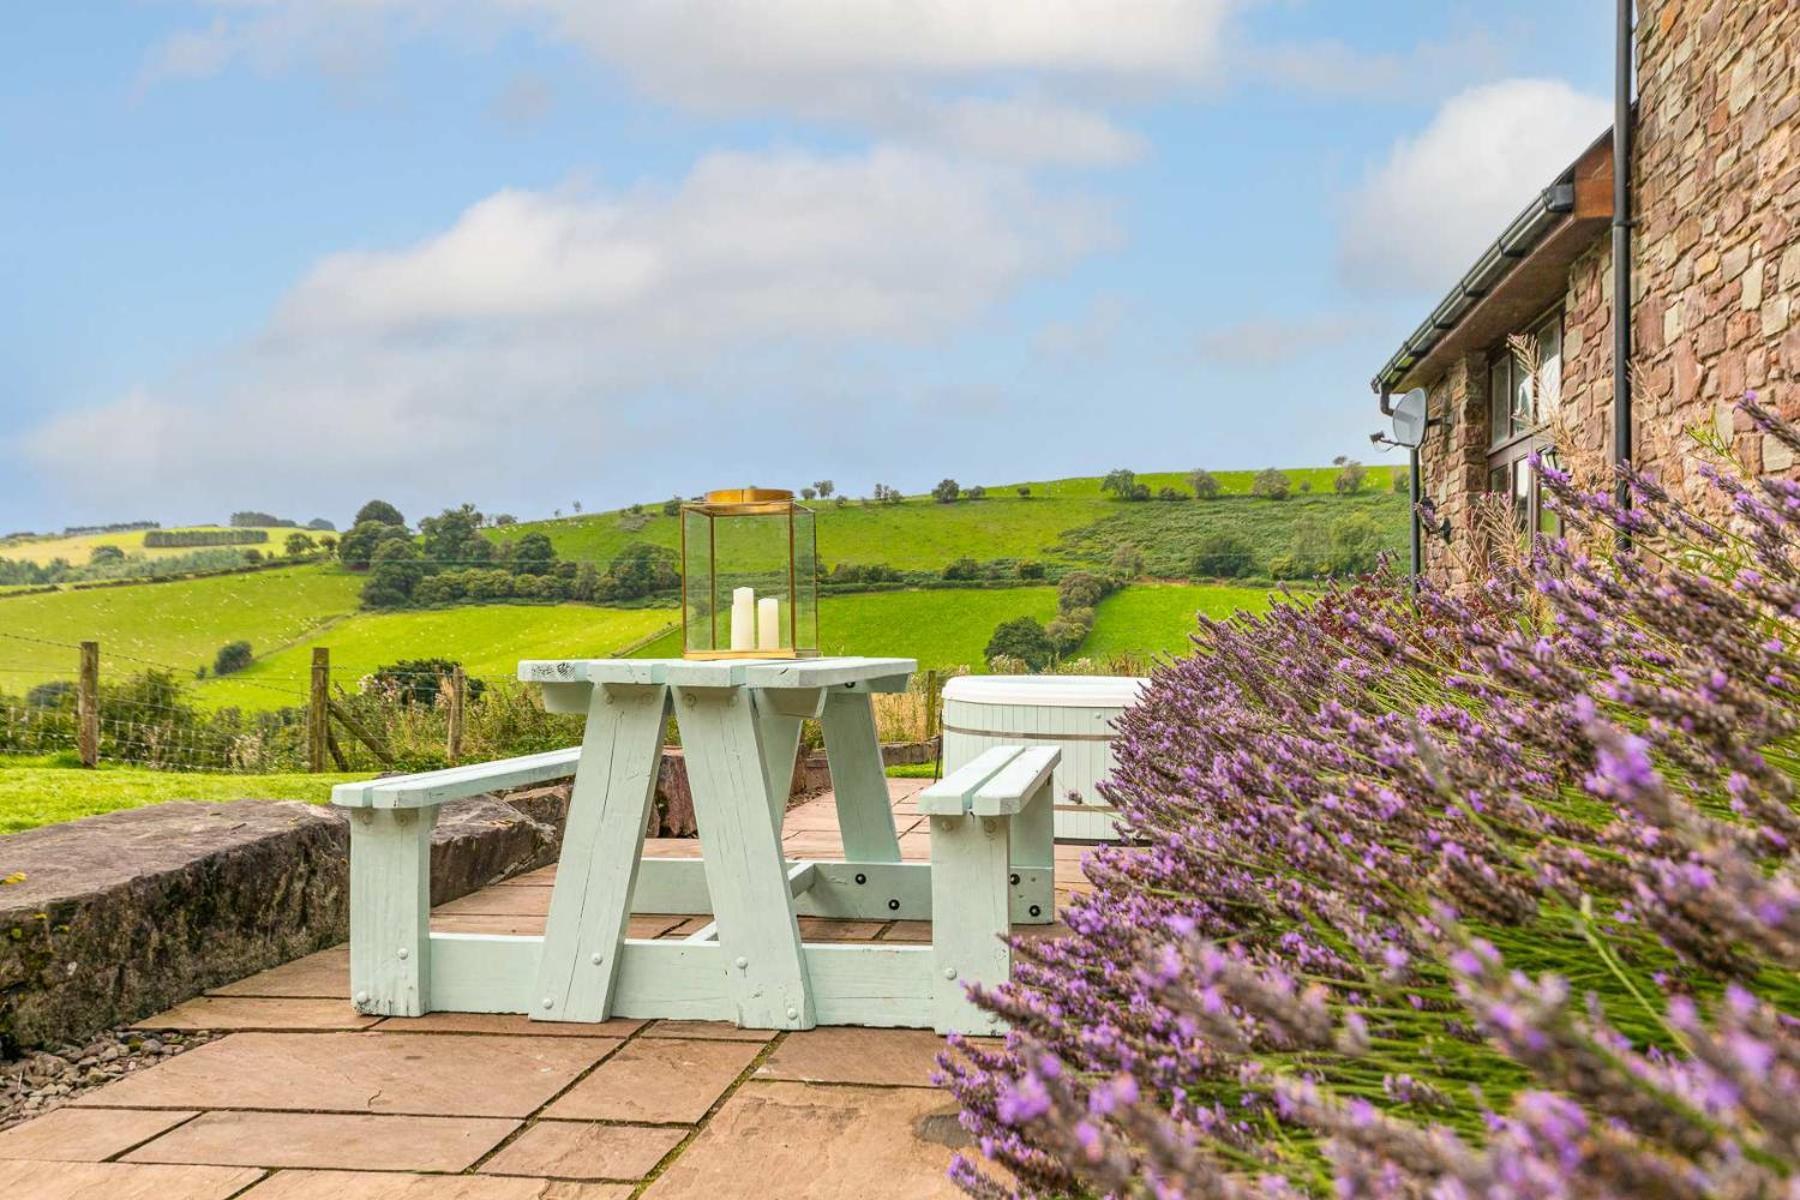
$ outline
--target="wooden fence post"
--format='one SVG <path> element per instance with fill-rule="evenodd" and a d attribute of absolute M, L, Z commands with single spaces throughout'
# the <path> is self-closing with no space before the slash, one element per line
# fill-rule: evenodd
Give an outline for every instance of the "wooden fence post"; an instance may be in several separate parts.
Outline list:
<path fill-rule="evenodd" d="M 467 686 L 466 674 L 462 665 L 454 665 L 451 676 L 446 750 L 448 761 L 453 765 L 459 762 L 462 750 Z"/>
<path fill-rule="evenodd" d="M 98 764 L 100 743 L 99 728 L 99 644 L 95 641 L 83 641 L 80 646 L 80 659 L 77 692 L 78 736 L 78 754 L 82 766 L 92 768 Z"/>
<path fill-rule="evenodd" d="M 326 772 L 329 753 L 329 682 L 330 678 L 329 649 L 325 647 L 315 647 L 312 653 L 311 685 L 307 717 L 307 760 L 309 772 L 318 773 Z"/>

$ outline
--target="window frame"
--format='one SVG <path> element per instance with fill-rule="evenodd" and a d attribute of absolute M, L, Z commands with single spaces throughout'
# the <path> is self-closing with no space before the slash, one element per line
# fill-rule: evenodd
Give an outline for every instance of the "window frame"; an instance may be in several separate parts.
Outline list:
<path fill-rule="evenodd" d="M 1515 428 L 1521 420 L 1517 401 L 1522 382 L 1520 365 L 1508 341 L 1504 341 L 1487 356 L 1486 365 L 1489 434 L 1486 455 L 1488 469 L 1486 495 L 1504 494 L 1512 500 L 1519 532 L 1561 533 L 1561 520 L 1544 508 L 1542 484 L 1524 461 L 1531 453 L 1549 447 L 1543 436 L 1546 424 L 1536 390 L 1532 388 L 1522 428 Z M 1557 368 L 1555 374 L 1560 388 L 1563 349 L 1566 337 L 1564 305 L 1559 303 L 1526 325 L 1526 335 L 1541 340 L 1554 329 Z M 1503 366 L 1506 379 L 1504 408 L 1497 405 L 1495 379 Z M 1522 509 L 1518 506 L 1519 472 L 1529 472 Z M 1504 414 L 1507 432 L 1496 437 L 1496 421 Z M 1495 486 L 1497 475 L 1504 470 L 1507 485 L 1503 490 Z"/>

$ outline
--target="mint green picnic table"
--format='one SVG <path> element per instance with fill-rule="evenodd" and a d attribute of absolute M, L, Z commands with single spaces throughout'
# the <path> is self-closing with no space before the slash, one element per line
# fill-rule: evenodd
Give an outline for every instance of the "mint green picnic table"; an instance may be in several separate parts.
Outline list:
<path fill-rule="evenodd" d="M 352 994 L 359 1011 L 403 1016 L 435 1011 L 514 1012 L 549 1021 L 598 1022 L 614 1017 L 723 1020 L 754 1028 L 807 1029 L 823 1023 L 991 1031 L 993 1020 L 966 1000 L 964 984 L 1006 979 L 1011 955 L 1002 937 L 1013 923 L 1048 923 L 1053 915 L 1052 747 L 993 749 L 920 795 L 917 811 L 930 817 L 932 862 L 903 862 L 876 727 L 873 696 L 905 689 L 916 664 L 908 659 L 841 657 L 793 660 L 570 659 L 523 662 L 519 678 L 542 686 L 547 709 L 587 715 L 583 742 L 570 750 L 334 787 L 333 803 L 352 809 Z M 429 834 L 438 806 L 448 799 L 565 776 L 575 778 L 546 928 L 541 937 L 429 931 Z M 791 859 L 782 850 L 782 823 L 804 720 L 820 721 L 844 848 L 841 860 Z M 644 859 L 643 851 L 670 713 L 677 719 L 699 833 L 699 859 Z M 932 920 L 931 943 L 804 943 L 801 916 L 870 921 Z M 708 925 L 682 940 L 641 940 L 626 936 L 633 912 L 710 915 Z"/>

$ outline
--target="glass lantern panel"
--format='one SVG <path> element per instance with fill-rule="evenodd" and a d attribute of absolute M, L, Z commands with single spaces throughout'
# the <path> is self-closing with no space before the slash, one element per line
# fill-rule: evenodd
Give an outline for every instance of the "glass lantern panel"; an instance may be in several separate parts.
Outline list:
<path fill-rule="evenodd" d="M 683 532 L 684 652 L 708 652 L 726 648 L 721 630 L 722 619 L 713 560 L 712 534 L 713 520 L 702 511 L 690 508 L 682 512 Z M 723 616 L 729 616 L 729 603 L 727 599 Z"/>
<path fill-rule="evenodd" d="M 794 578 L 795 582 L 793 644 L 799 650 L 817 650 L 819 646 L 818 621 L 818 570 L 815 514 L 810 510 L 797 506 L 794 513 Z"/>
<path fill-rule="evenodd" d="M 714 561 L 718 584 L 715 591 L 720 607 L 720 648 L 737 651 L 772 650 L 791 646 L 792 567 L 789 518 L 784 508 L 764 512 L 722 513 L 713 518 Z M 767 601 L 774 601 L 774 617 L 766 618 Z"/>

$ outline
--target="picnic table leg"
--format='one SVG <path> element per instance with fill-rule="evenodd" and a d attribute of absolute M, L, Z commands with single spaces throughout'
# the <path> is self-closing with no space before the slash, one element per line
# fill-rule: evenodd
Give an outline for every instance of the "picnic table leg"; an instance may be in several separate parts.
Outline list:
<path fill-rule="evenodd" d="M 784 800 L 793 762 L 790 751 L 785 763 L 779 762 L 781 747 L 767 745 L 759 730 L 759 718 L 749 693 L 741 687 L 678 687 L 676 708 L 700 838 L 705 874 L 730 989 L 736 1001 L 738 1025 L 751 1028 L 806 1029 L 816 1026 L 816 1015 L 780 840 L 779 823 L 770 819 L 775 804 L 773 779 L 779 777 Z"/>
<path fill-rule="evenodd" d="M 1049 924 L 1055 919 L 1054 784 L 1047 781 L 1010 822 L 1010 862 L 1015 871 L 1029 873 L 1035 881 L 1023 886 L 1027 908 L 1019 917 L 1020 924 Z"/>
<path fill-rule="evenodd" d="M 636 877 L 659 770 L 668 700 L 667 685 L 612 684 L 593 686 L 533 996 L 532 1019 L 595 1022 L 608 1019 L 611 1009 Z"/>
<path fill-rule="evenodd" d="M 992 1033 L 1001 1028 L 998 1019 L 970 1002 L 963 990 L 969 983 L 994 986 L 1010 978 L 1010 950 L 1003 937 L 1009 932 L 1009 895 L 1010 819 L 1003 817 L 954 816 L 931 816 L 931 867 L 934 1028 L 939 1032 Z"/>
<path fill-rule="evenodd" d="M 420 809 L 356 809 L 350 815 L 351 993 L 357 1011 L 371 1015 L 418 1017 L 429 1011 L 430 945 L 429 939 L 431 834 L 437 813 L 436 806 Z"/>
<path fill-rule="evenodd" d="M 831 691 L 826 699 L 821 721 L 845 858 L 854 862 L 900 862 L 901 857 L 870 693 L 863 688 Z"/>

